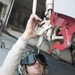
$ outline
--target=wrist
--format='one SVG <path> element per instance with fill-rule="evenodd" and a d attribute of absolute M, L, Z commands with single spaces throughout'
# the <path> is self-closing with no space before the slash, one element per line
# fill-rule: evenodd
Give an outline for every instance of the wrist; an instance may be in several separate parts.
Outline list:
<path fill-rule="evenodd" d="M 30 34 L 26 33 L 23 33 L 21 37 L 22 39 L 28 42 L 29 41 L 31 37 Z"/>

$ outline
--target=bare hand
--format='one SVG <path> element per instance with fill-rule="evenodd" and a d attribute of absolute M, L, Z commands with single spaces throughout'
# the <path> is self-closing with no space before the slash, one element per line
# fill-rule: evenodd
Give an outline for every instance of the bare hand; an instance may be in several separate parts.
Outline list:
<path fill-rule="evenodd" d="M 32 14 L 29 19 L 27 23 L 26 29 L 22 36 L 23 36 L 23 39 L 28 39 L 28 40 L 33 37 L 36 37 L 35 28 L 38 23 L 42 21 L 37 15 L 34 15 Z"/>

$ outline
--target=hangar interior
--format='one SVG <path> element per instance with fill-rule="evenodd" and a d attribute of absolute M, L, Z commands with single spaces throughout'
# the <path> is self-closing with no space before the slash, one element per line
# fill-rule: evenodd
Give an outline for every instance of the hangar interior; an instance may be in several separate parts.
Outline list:
<path fill-rule="evenodd" d="M 27 21 L 29 17 L 32 13 L 33 1 L 34 0 L 15 0 L 11 13 L 8 21 L 7 28 L 11 27 L 11 29 L 12 29 L 19 32 L 23 32 L 26 26 Z M 37 10 L 36 8 L 36 13 L 39 17 L 43 19 L 44 18 L 45 8 L 45 0 L 37 0 L 37 8 L 36 6 Z"/>
<path fill-rule="evenodd" d="M 26 26 L 27 21 L 29 17 L 32 12 L 32 6 L 33 0 L 15 0 L 15 2 L 13 6 L 13 8 L 10 15 L 8 22 L 6 27 L 9 28 L 13 29 L 13 31 L 16 31 L 21 32 L 21 34 L 24 30 Z M 55 59 L 51 57 L 47 54 L 45 54 L 47 58 L 48 66 L 49 70 L 49 74 L 47 75 L 56 75 L 54 74 L 59 75 L 61 74 L 62 75 L 75 75 L 75 67 L 73 65 L 66 63 L 63 61 L 59 59 L 60 60 Z M 0 60 L 1 58 L 0 62 L 0 67 L 2 64 L 2 63 L 6 56 L 8 51 L 10 50 L 12 46 L 16 41 L 16 40 L 8 35 L 3 33 L 1 37 L 0 38 L 0 42 L 1 40 L 0 44 L 1 48 L 0 49 L 0 56 L 1 54 Z M 37 5 L 37 9 L 36 14 L 43 19 L 45 10 L 45 0 L 36 0 L 38 1 Z M 66 54 L 63 54 L 64 57 L 69 58 Z M 28 48 L 26 48 L 26 50 L 30 48 L 30 49 L 33 48 L 28 46 Z M 32 43 L 33 42 L 34 42 L 32 39 L 31 45 Z M 47 50 L 47 46 L 45 46 L 46 48 Z M 13 35 L 17 33 L 15 32 L 15 33 Z M 12 33 L 14 32 L 10 32 Z M 48 45 L 47 43 L 46 45 Z M 18 34 L 17 35 L 18 37 Z M 43 47 L 44 49 L 44 46 Z"/>

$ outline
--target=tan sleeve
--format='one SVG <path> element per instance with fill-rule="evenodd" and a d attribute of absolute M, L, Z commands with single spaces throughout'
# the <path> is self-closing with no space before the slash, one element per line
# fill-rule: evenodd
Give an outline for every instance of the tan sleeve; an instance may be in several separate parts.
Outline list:
<path fill-rule="evenodd" d="M 1 68 L 0 69 L 0 75 L 14 75 L 15 73 L 19 62 L 23 51 L 27 43 L 28 42 L 24 40 L 20 37 L 17 42 L 13 45 L 12 49 L 9 51 L 7 55 Z"/>

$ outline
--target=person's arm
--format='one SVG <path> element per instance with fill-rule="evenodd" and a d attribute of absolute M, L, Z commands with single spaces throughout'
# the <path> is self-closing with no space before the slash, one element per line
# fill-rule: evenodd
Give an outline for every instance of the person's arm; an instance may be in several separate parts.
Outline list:
<path fill-rule="evenodd" d="M 0 75 L 14 75 L 16 71 L 17 67 L 21 57 L 23 50 L 30 39 L 30 38 L 35 37 L 36 37 L 36 35 L 34 29 L 36 24 L 40 21 L 42 20 L 37 16 L 35 15 L 31 15 L 29 20 L 28 21 L 27 26 L 25 31 L 15 44 L 14 44 L 12 48 L 8 53 L 1 68 L 0 69 Z"/>
<path fill-rule="evenodd" d="M 18 64 L 20 60 L 22 52 L 23 52 L 23 50 L 27 43 L 27 41 L 23 40 L 21 36 L 15 44 L 14 44 L 12 48 L 8 53 L 5 59 L 1 68 L 0 67 L 0 72 L 1 74 L 0 75 L 14 75 L 15 72 Z"/>

